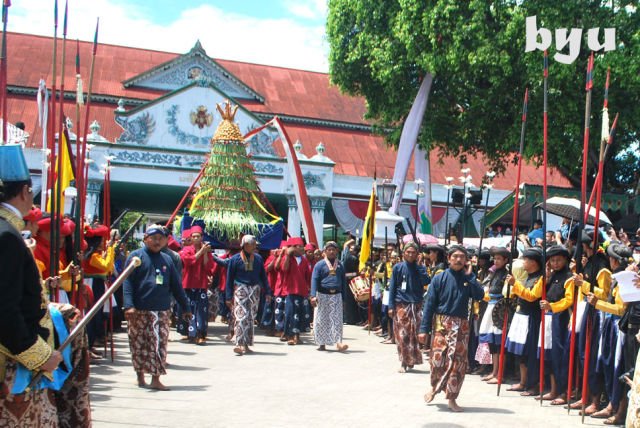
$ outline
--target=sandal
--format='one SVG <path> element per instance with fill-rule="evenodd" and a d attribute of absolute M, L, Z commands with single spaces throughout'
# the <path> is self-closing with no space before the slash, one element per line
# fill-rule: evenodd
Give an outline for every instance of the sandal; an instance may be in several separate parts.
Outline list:
<path fill-rule="evenodd" d="M 539 394 L 537 391 L 533 391 L 527 390 L 522 392 L 521 392 L 520 396 L 527 397 L 535 396 L 539 396 Z"/>
<path fill-rule="evenodd" d="M 555 399 L 550 402 L 551 405 L 556 406 L 566 405 L 567 403 L 565 399 L 560 397 Z"/>

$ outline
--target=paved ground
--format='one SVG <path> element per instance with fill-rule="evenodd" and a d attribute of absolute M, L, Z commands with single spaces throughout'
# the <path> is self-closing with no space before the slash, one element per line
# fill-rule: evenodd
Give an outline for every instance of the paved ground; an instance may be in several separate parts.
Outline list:
<path fill-rule="evenodd" d="M 466 410 L 462 415 L 448 412 L 444 396 L 437 396 L 432 405 L 425 405 L 422 398 L 428 384 L 428 365 L 419 366 L 411 373 L 397 374 L 398 363 L 395 346 L 380 344 L 380 338 L 357 327 L 345 326 L 345 340 L 351 346 L 347 354 L 335 352 L 318 352 L 312 344 L 289 346 L 269 337 L 258 335 L 254 355 L 234 356 L 231 346 L 222 341 L 227 326 L 217 323 L 209 325 L 210 341 L 203 347 L 179 342 L 176 333 L 172 331 L 168 360 L 171 366 L 162 381 L 173 389 L 165 393 L 138 388 L 134 384 L 135 376 L 131 366 L 126 334 L 116 334 L 116 357 L 113 363 L 109 361 L 92 367 L 92 402 L 94 427 L 126 426 L 135 427 L 298 427 L 446 427 L 557 427 L 580 426 L 580 418 L 575 411 L 568 417 L 565 410 L 545 405 L 541 407 L 533 399 L 520 397 L 515 393 L 502 391 L 501 397 L 496 397 L 496 389 L 481 382 L 477 376 L 467 376 L 459 401 Z M 585 426 L 600 426 L 601 422 L 587 418 Z"/>

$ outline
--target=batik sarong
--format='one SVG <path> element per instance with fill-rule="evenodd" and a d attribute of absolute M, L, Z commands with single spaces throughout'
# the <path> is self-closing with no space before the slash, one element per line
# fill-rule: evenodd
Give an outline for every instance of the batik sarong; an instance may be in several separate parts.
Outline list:
<path fill-rule="evenodd" d="M 285 336 L 290 337 L 299 334 L 303 331 L 304 313 L 304 308 L 303 301 L 307 300 L 302 297 L 303 296 L 289 294 L 285 300 L 285 331 L 284 329 Z"/>
<path fill-rule="evenodd" d="M 418 336 L 418 330 L 421 322 L 422 314 L 422 303 L 401 303 L 397 302 L 394 313 L 394 322 L 393 329 L 398 352 L 399 360 L 403 366 L 413 366 L 423 363 L 422 353 L 419 347 Z"/>
<path fill-rule="evenodd" d="M 258 308 L 260 296 L 260 285 L 250 285 L 235 283 L 234 296 L 234 302 L 233 311 L 235 320 L 234 327 L 235 344 L 238 346 L 252 346 L 254 338 L 254 322 Z"/>
<path fill-rule="evenodd" d="M 77 336 L 71 343 L 71 358 L 72 370 L 61 389 L 57 391 L 46 389 L 35 390 L 24 394 L 8 395 L 14 382 L 17 366 L 12 362 L 7 362 L 5 379 L 0 385 L 0 427 L 91 427 L 91 413 L 89 395 L 88 339 L 86 333 Z M 77 309 L 67 304 L 57 306 L 63 317 L 67 329 L 71 331 L 79 321 Z"/>
<path fill-rule="evenodd" d="M 282 296 L 282 297 L 275 297 L 274 316 L 275 330 L 278 332 L 284 332 L 285 324 L 286 301 L 286 297 Z"/>
<path fill-rule="evenodd" d="M 192 315 L 188 321 L 182 320 L 182 308 L 179 309 L 178 314 L 177 332 L 182 335 L 191 338 L 202 337 L 206 337 L 207 333 L 209 316 L 209 301 L 206 289 L 185 289 L 185 293 L 190 303 L 190 311 Z"/>
<path fill-rule="evenodd" d="M 60 427 L 77 428 L 91 427 L 91 412 L 89 392 L 89 365 L 88 340 L 86 332 L 75 337 L 70 345 L 72 350 L 71 359 L 73 368 L 62 388 L 54 393 Z M 70 305 L 61 305 L 58 309 L 62 313 L 68 330 L 72 331 L 80 319 L 78 310 Z"/>
<path fill-rule="evenodd" d="M 463 383 L 468 362 L 467 355 L 467 350 L 469 334 L 469 324 L 467 319 L 445 315 L 434 315 L 430 363 L 431 367 L 431 385 L 437 393 L 445 390 L 447 399 L 456 399 Z"/>
<path fill-rule="evenodd" d="M 343 336 L 343 315 L 342 294 L 331 294 L 317 293 L 317 306 L 315 310 L 314 321 L 314 340 L 317 345 L 333 345 L 342 342 Z"/>
<path fill-rule="evenodd" d="M 209 305 L 209 320 L 211 321 L 215 321 L 219 311 L 218 302 L 219 296 L 216 290 L 207 290 L 208 299 Z"/>
<path fill-rule="evenodd" d="M 136 373 L 146 373 L 154 376 L 158 376 L 166 374 L 166 364 L 167 348 L 169 332 L 169 311 L 150 311 L 136 310 L 128 323 L 128 330 L 129 342 L 133 366 Z"/>
<path fill-rule="evenodd" d="M 5 377 L 0 386 L 0 428 L 32 427 L 36 428 L 45 427 L 51 427 L 56 428 L 60 426 L 58 420 L 55 395 L 53 390 L 45 389 L 40 389 L 17 395 L 11 395 L 10 392 L 13 385 L 17 370 L 17 365 L 13 362 L 6 362 Z"/>

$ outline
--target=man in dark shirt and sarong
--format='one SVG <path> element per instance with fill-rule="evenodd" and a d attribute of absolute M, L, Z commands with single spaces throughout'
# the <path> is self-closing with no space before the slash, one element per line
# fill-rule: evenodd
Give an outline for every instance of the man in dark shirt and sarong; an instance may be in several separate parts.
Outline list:
<path fill-rule="evenodd" d="M 437 393 L 445 390 L 449 409 L 455 412 L 462 412 L 456 401 L 464 379 L 468 362 L 467 355 L 467 350 L 469 335 L 469 326 L 468 315 L 469 299 L 480 300 L 484 295 L 484 290 L 482 286 L 475 278 L 466 248 L 455 244 L 449 250 L 449 268 L 432 280 L 425 303 L 419 337 L 422 342 L 426 339 L 427 334 L 431 333 L 431 388 L 423 397 L 428 404 L 432 401 Z"/>

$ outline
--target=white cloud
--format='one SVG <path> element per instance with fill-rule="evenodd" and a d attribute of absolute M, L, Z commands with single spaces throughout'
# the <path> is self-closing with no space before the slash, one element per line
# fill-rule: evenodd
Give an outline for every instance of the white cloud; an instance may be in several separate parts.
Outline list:
<path fill-rule="evenodd" d="M 309 9 L 300 13 L 313 13 L 315 18 L 321 18 L 321 24 L 307 25 L 293 19 L 264 19 L 227 12 L 210 4 L 184 10 L 167 25 L 159 25 L 152 22 L 130 5 L 126 7 L 110 4 L 108 0 L 94 0 L 90 2 L 79 0 L 70 0 L 69 39 L 93 40 L 96 16 L 100 17 L 99 43 L 105 43 L 180 53 L 186 53 L 199 38 L 210 57 L 325 72 L 328 68 L 328 47 L 325 40 L 324 17 L 326 13 L 326 4 L 321 0 L 310 0 L 302 4 Z M 14 4 L 9 11 L 9 31 L 23 32 L 51 36 L 53 32 L 53 9 L 51 0 L 33 0 Z M 63 1 L 61 2 L 59 34 L 62 26 Z"/>
<path fill-rule="evenodd" d="M 307 19 L 318 19 L 324 21 L 327 15 L 327 0 L 285 0 L 284 5 L 287 10 L 295 16 Z"/>

